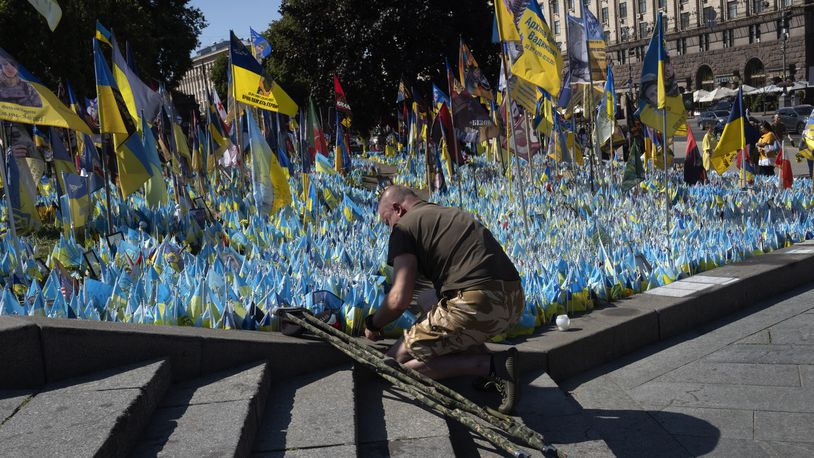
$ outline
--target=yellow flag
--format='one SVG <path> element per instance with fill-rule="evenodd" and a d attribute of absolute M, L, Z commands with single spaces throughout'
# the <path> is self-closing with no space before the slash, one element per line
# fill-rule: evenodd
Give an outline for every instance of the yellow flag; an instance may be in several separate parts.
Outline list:
<path fill-rule="evenodd" d="M 520 41 L 520 37 L 514 22 L 514 19 L 507 7 L 504 0 L 494 0 L 496 18 L 499 36 L 501 41 Z"/>
<path fill-rule="evenodd" d="M 557 97 L 562 86 L 562 56 L 558 45 L 535 0 L 529 1 L 521 16 L 519 23 L 519 30 L 521 37 L 523 52 L 511 68 L 513 74 L 541 88 L 553 97 Z"/>

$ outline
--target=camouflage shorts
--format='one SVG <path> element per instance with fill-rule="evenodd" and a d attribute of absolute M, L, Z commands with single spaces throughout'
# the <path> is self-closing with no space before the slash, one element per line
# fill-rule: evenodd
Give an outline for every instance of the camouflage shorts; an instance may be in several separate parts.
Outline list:
<path fill-rule="evenodd" d="M 448 354 L 462 352 L 486 342 L 489 338 L 502 333 L 518 322 L 525 304 L 523 291 L 519 281 L 492 281 L 485 285 L 479 285 L 474 289 L 459 292 L 451 297 L 442 298 L 428 313 L 423 319 L 404 332 L 405 347 L 414 358 L 421 361 L 428 361 L 436 357 Z"/>

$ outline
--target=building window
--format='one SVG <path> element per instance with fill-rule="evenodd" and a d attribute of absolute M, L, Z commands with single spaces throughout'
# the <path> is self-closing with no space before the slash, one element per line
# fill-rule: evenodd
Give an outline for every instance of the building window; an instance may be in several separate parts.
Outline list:
<path fill-rule="evenodd" d="M 705 33 L 699 36 L 699 51 L 703 52 L 709 50 L 709 33 Z"/>
<path fill-rule="evenodd" d="M 609 18 L 608 7 L 602 7 L 601 12 L 602 22 L 607 25 L 609 21 Z"/>
<path fill-rule="evenodd" d="M 568 0 L 568 9 L 573 11 L 574 9 L 574 0 Z"/>
<path fill-rule="evenodd" d="M 722 35 L 723 47 L 727 48 L 729 47 L 733 47 L 734 45 L 734 29 L 730 29 L 728 30 L 723 30 Z"/>
<path fill-rule="evenodd" d="M 703 16 L 705 25 L 710 27 L 714 25 L 715 20 L 713 19 L 715 16 L 715 11 L 713 7 L 704 7 L 704 11 Z"/>
<path fill-rule="evenodd" d="M 793 1 L 791 0 L 782 0 L 782 7 L 788 7 L 792 6 Z"/>
<path fill-rule="evenodd" d="M 689 28 L 690 21 L 690 17 L 689 12 L 682 12 L 680 15 L 680 21 L 681 29 L 683 30 Z"/>
<path fill-rule="evenodd" d="M 749 28 L 749 42 L 750 44 L 755 43 L 759 43 L 760 41 L 760 24 L 756 24 L 754 25 L 750 25 Z"/>
<path fill-rule="evenodd" d="M 639 23 L 639 36 L 640 38 L 644 38 L 648 36 L 649 32 L 649 26 L 647 22 L 643 21 Z"/>
<path fill-rule="evenodd" d="M 619 4 L 619 16 L 624 19 L 625 18 L 627 17 L 627 7 L 626 2 L 623 2 Z"/>
<path fill-rule="evenodd" d="M 558 0 L 552 0 L 550 4 L 551 4 L 551 8 L 553 12 L 554 15 L 559 15 Z"/>
<path fill-rule="evenodd" d="M 765 0 L 753 0 L 752 3 L 752 12 L 756 14 L 764 11 L 764 4 Z"/>
<path fill-rule="evenodd" d="M 560 32 L 560 22 L 559 20 L 555 20 L 554 23 L 554 32 L 557 36 Z"/>
<path fill-rule="evenodd" d="M 647 11 L 647 0 L 638 0 L 638 4 L 639 8 L 638 9 L 639 13 L 646 13 Z"/>
<path fill-rule="evenodd" d="M 604 38 L 606 43 L 610 43 L 610 31 L 606 30 L 604 32 Z"/>
<path fill-rule="evenodd" d="M 665 0 L 658 0 L 658 9 L 664 9 L 665 7 Z"/>
<path fill-rule="evenodd" d="M 727 19 L 732 20 L 730 19 L 735 19 L 737 16 L 737 10 L 738 2 L 736 1 L 728 1 L 727 4 L 727 13 L 728 11 Z"/>

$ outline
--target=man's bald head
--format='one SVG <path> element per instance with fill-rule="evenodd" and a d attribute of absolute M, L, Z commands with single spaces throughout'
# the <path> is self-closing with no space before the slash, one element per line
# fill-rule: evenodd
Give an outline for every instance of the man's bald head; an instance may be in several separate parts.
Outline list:
<path fill-rule="evenodd" d="M 397 185 L 392 185 L 385 189 L 379 199 L 378 210 L 379 217 L 392 228 L 400 218 L 412 207 L 421 200 L 412 189 L 405 186 Z"/>

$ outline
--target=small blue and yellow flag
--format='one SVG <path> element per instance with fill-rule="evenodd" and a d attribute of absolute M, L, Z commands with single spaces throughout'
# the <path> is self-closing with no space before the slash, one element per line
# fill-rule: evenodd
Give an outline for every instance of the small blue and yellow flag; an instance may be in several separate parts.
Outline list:
<path fill-rule="evenodd" d="M 97 20 L 96 23 L 96 27 L 95 38 L 100 41 L 107 44 L 109 46 L 111 46 L 111 40 L 112 34 L 101 22 Z"/>
<path fill-rule="evenodd" d="M 272 50 L 272 46 L 264 36 L 260 34 L 250 27 L 251 47 L 252 54 L 259 63 L 265 58 L 271 54 Z"/>
<path fill-rule="evenodd" d="M 88 180 L 86 177 L 82 177 L 74 173 L 62 172 L 61 177 L 64 184 L 64 196 L 68 208 L 63 209 L 63 213 L 67 213 L 74 228 L 84 227 L 87 223 L 89 214 L 90 204 L 89 206 Z"/>

